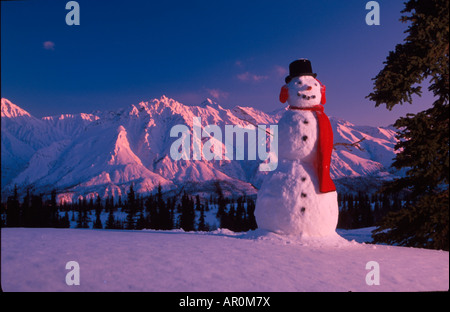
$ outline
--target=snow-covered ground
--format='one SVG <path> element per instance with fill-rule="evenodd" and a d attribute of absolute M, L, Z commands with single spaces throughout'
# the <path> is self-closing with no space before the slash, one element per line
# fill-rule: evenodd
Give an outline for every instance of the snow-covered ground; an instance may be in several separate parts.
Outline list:
<path fill-rule="evenodd" d="M 349 237 L 352 241 L 338 236 L 322 240 L 300 240 L 258 230 L 245 233 L 236 233 L 220 229 L 213 232 L 153 231 L 140 231 L 72 229 L 5 228 L 1 232 L 1 284 L 3 291 L 190 291 L 198 292 L 225 291 L 274 291 L 278 292 L 311 291 L 447 291 L 449 287 L 449 253 L 444 251 L 366 244 L 360 242 L 369 240 L 370 228 L 353 231 L 338 231 L 344 237 Z M 73 268 L 65 269 L 68 261 L 76 261 L 79 265 L 80 285 L 66 285 L 66 275 L 74 273 Z M 373 266 L 366 269 L 366 263 L 376 261 L 379 266 L 379 285 L 367 285 L 365 277 L 376 273 Z"/>

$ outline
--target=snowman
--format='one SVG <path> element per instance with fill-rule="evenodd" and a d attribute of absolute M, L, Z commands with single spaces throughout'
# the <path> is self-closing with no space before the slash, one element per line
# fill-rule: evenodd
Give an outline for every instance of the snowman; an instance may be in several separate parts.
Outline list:
<path fill-rule="evenodd" d="M 285 235 L 294 235 L 302 237 L 323 237 L 335 234 L 338 217 L 338 206 L 336 188 L 330 177 L 330 163 L 333 144 L 333 135 L 331 125 L 328 118 L 323 111 L 323 106 L 326 102 L 325 88 L 313 73 L 310 61 L 306 59 L 301 59 L 293 62 L 289 65 L 289 76 L 285 78 L 286 84 L 281 88 L 280 101 L 289 104 L 288 108 L 279 121 L 278 126 L 279 139 L 278 167 L 266 177 L 257 195 L 255 214 L 256 220 L 259 228 Z"/>

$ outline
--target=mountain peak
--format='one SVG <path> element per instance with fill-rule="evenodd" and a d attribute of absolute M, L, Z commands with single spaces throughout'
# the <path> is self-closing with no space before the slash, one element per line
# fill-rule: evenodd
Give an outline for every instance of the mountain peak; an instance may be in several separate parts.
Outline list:
<path fill-rule="evenodd" d="M 124 126 L 120 125 L 117 129 L 117 138 L 115 142 L 114 152 L 112 154 L 108 164 L 115 165 L 135 163 L 139 165 L 143 165 L 141 161 L 132 151 L 127 137 L 128 134 Z"/>
<path fill-rule="evenodd" d="M 144 111 L 149 112 L 155 109 L 159 110 L 160 109 L 164 109 L 165 107 L 177 110 L 177 108 L 182 107 L 185 105 L 175 100 L 164 95 L 162 95 L 159 99 L 155 98 L 148 101 L 142 101 L 137 105 L 131 105 L 131 108 L 130 115 L 137 114 L 139 114 L 139 112 Z"/>
<path fill-rule="evenodd" d="M 1 117 L 14 118 L 22 116 L 26 116 L 31 117 L 29 113 L 18 106 L 14 104 L 6 98 L 2 98 L 1 101 Z"/>
<path fill-rule="evenodd" d="M 153 98 L 152 103 L 158 103 L 167 106 L 172 107 L 170 106 L 178 105 L 182 105 L 181 103 L 177 101 L 172 98 L 167 97 L 166 95 L 163 95 L 159 98 L 161 99 L 154 99 Z"/>
<path fill-rule="evenodd" d="M 219 105 L 218 103 L 209 98 L 207 98 L 198 106 L 203 107 L 210 106 L 214 107 L 218 107 Z"/>

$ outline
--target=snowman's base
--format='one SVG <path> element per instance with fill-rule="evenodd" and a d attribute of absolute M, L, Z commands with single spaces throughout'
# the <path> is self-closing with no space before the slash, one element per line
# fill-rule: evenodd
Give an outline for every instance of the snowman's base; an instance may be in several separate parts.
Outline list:
<path fill-rule="evenodd" d="M 339 234 L 335 232 L 331 234 L 324 236 L 319 237 L 315 236 L 301 235 L 284 234 L 278 233 L 263 229 L 256 229 L 256 230 L 248 232 L 247 235 L 250 238 L 260 240 L 276 241 L 287 245 L 291 244 L 296 245 L 316 247 L 343 247 L 348 246 L 353 244 L 353 243 L 339 235 Z"/>
<path fill-rule="evenodd" d="M 335 232 L 338 219 L 338 214 L 339 210 L 336 192 L 321 193 L 318 186 L 318 179 L 315 173 L 315 168 L 312 164 L 295 161 L 280 161 L 277 170 L 269 174 L 265 179 L 258 193 L 257 198 L 255 212 L 255 217 L 259 228 L 283 235 L 299 237 L 325 237 L 332 236 Z"/>

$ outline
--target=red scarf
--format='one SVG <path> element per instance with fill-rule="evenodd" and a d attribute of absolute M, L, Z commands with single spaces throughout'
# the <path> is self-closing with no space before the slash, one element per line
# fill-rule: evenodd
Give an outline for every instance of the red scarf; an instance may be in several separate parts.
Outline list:
<path fill-rule="evenodd" d="M 296 110 L 305 110 L 314 111 L 317 117 L 319 125 L 319 137 L 318 148 L 317 165 L 319 180 L 320 188 L 320 192 L 325 193 L 337 190 L 330 176 L 330 167 L 331 157 L 333 146 L 333 133 L 330 121 L 325 113 L 322 105 L 316 105 L 311 107 L 299 107 L 289 106 L 289 109 Z"/>

